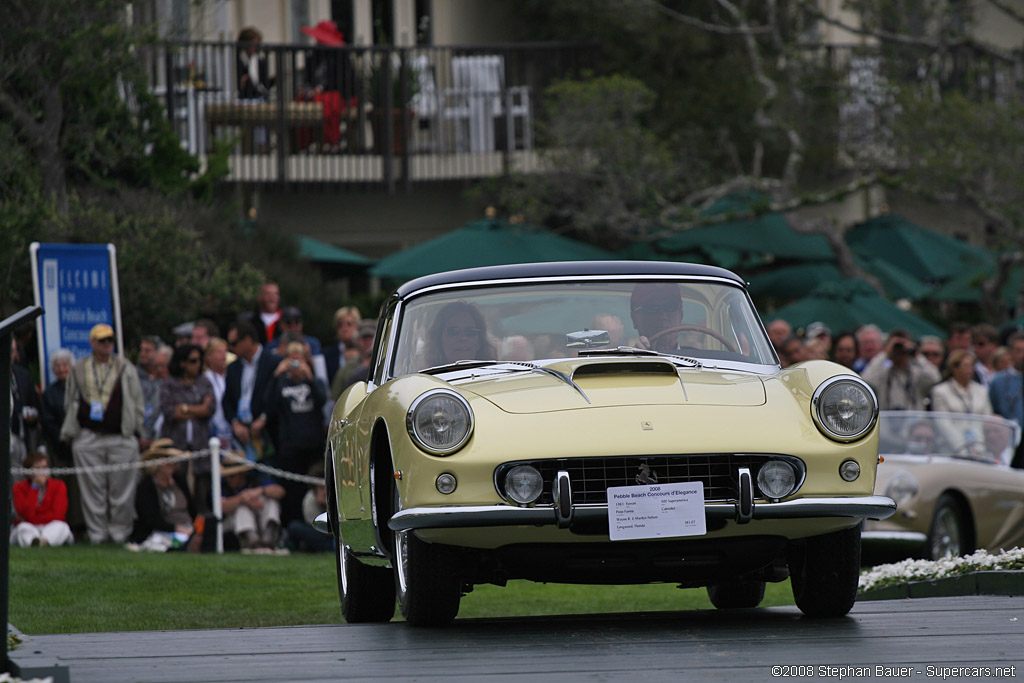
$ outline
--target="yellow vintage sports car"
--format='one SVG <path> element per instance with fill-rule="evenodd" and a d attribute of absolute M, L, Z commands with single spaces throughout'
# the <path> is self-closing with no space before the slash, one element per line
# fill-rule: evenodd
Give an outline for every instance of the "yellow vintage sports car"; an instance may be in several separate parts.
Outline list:
<path fill-rule="evenodd" d="M 1009 467 L 1020 438 L 1020 427 L 1014 422 L 995 416 L 954 413 L 906 411 L 882 411 L 879 418 L 880 450 L 883 460 L 878 469 L 876 492 L 896 500 L 898 512 L 887 520 L 866 523 L 863 536 L 866 549 L 888 555 L 916 556 L 931 559 L 969 554 L 978 549 L 995 551 L 1017 547 L 1024 541 L 1024 470 Z"/>
<path fill-rule="evenodd" d="M 756 607 L 763 597 L 765 583 L 791 577 L 796 603 L 809 616 L 842 616 L 851 609 L 858 586 L 861 521 L 893 514 L 893 500 L 873 494 L 877 457 L 877 400 L 867 384 L 840 365 L 818 360 L 782 370 L 740 277 L 721 268 L 674 263 L 582 262 L 500 266 L 436 274 L 405 283 L 382 306 L 368 382 L 354 384 L 336 401 L 325 454 L 329 507 L 316 526 L 336 537 L 339 592 L 343 616 L 350 622 L 390 620 L 397 595 L 403 617 L 413 625 L 444 624 L 457 615 L 461 596 L 478 584 L 504 585 L 509 579 L 592 584 L 671 582 L 683 587 L 706 586 L 716 607 Z"/>

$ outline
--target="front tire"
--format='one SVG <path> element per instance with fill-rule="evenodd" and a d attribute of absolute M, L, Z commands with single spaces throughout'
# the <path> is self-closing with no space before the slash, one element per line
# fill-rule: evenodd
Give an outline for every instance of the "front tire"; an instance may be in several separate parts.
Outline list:
<path fill-rule="evenodd" d="M 726 583 L 721 583 L 707 586 L 707 595 L 716 609 L 732 609 L 755 608 L 763 601 L 765 590 L 765 581 L 734 581 Z"/>
<path fill-rule="evenodd" d="M 851 610 L 855 601 L 859 580 L 861 539 L 859 526 L 849 529 L 807 539 L 792 549 L 789 561 L 792 589 L 796 605 L 806 616 L 832 618 L 844 616 Z"/>
<path fill-rule="evenodd" d="M 388 568 L 366 565 L 353 556 L 350 550 L 345 544 L 340 529 L 337 499 L 332 467 L 327 474 L 328 519 L 334 536 L 337 581 L 340 605 L 343 618 L 349 623 L 389 622 L 395 611 L 395 591 L 392 571 Z"/>
<path fill-rule="evenodd" d="M 462 592 L 461 578 L 451 550 L 420 540 L 412 531 L 394 532 L 394 568 L 395 586 L 402 615 L 412 626 L 437 626 L 449 624 L 458 613 Z M 396 492 L 394 501 L 398 509 L 398 497 Z"/>

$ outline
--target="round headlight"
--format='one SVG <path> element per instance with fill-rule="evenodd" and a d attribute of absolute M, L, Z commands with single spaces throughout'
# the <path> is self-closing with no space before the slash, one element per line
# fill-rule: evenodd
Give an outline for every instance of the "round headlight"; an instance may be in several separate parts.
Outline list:
<path fill-rule="evenodd" d="M 505 477 L 504 487 L 506 495 L 515 502 L 522 505 L 530 504 L 537 500 L 543 491 L 543 479 L 541 473 L 535 468 L 528 465 L 519 465 L 509 470 Z"/>
<path fill-rule="evenodd" d="M 839 470 L 842 480 L 849 482 L 853 482 L 859 478 L 861 471 L 859 463 L 853 460 L 845 460 L 840 466 Z"/>
<path fill-rule="evenodd" d="M 448 495 L 454 492 L 457 486 L 457 481 L 454 475 L 447 473 L 443 473 L 437 477 L 435 484 L 437 490 L 444 495 Z"/>
<path fill-rule="evenodd" d="M 472 413 L 468 402 L 458 394 L 444 389 L 438 389 L 424 393 L 413 402 L 407 415 L 407 428 L 414 441 L 424 450 L 435 455 L 449 455 L 463 446 L 468 439 L 472 430 Z"/>
<path fill-rule="evenodd" d="M 873 390 L 862 380 L 851 376 L 839 376 L 825 381 L 816 390 L 812 399 L 812 413 L 820 430 L 832 439 L 845 442 L 856 440 L 871 430 L 877 420 L 878 406 Z"/>
<path fill-rule="evenodd" d="M 886 487 L 884 495 L 894 500 L 899 508 L 907 504 L 918 494 L 919 488 L 915 478 L 909 472 L 901 471 L 894 475 Z"/>
<path fill-rule="evenodd" d="M 792 466 L 785 462 L 776 460 L 771 460 L 764 464 L 760 469 L 757 476 L 758 487 L 765 496 L 772 499 L 778 499 L 790 494 L 794 489 L 797 483 L 796 474 Z"/>

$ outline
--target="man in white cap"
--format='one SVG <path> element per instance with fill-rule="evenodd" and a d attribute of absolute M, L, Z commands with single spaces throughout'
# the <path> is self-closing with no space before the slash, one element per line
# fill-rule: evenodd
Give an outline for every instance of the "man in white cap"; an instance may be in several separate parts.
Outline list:
<path fill-rule="evenodd" d="M 132 532 L 134 513 L 134 501 L 137 473 L 135 469 L 107 472 L 90 470 L 97 466 L 133 463 L 139 460 L 137 436 L 141 431 L 144 419 L 144 405 L 138 373 L 124 358 L 114 353 L 114 331 L 108 324 L 97 324 L 91 329 L 89 338 L 93 353 L 77 362 L 68 378 L 65 398 L 66 416 L 61 431 L 61 440 L 70 441 L 75 466 L 86 470 L 79 473 L 82 507 L 90 542 L 96 544 L 107 542 L 124 543 Z"/>

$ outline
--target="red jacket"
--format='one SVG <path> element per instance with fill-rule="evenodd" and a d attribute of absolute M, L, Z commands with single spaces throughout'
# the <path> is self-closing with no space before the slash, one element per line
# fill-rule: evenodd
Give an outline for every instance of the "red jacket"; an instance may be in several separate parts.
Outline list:
<path fill-rule="evenodd" d="M 13 502 L 18 521 L 22 521 L 38 525 L 44 525 L 53 521 L 66 521 L 66 514 L 68 506 L 68 497 L 65 482 L 50 477 L 47 481 L 45 494 L 41 503 L 38 502 L 38 489 L 34 488 L 30 480 L 22 480 L 14 484 L 12 488 Z"/>

